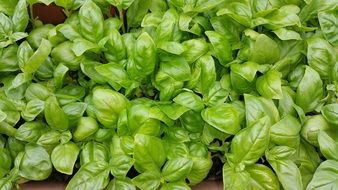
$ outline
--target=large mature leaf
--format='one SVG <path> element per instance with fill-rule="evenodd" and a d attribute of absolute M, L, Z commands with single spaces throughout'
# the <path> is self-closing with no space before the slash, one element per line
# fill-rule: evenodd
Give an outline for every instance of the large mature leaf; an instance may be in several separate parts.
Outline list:
<path fill-rule="evenodd" d="M 203 110 L 201 114 L 204 121 L 205 121 L 212 126 L 221 131 L 230 134 L 235 134 L 239 131 L 241 127 L 240 126 L 241 121 L 240 120 L 239 114 L 232 104 L 221 104 L 211 107 L 209 107 L 204 110 Z"/>
<path fill-rule="evenodd" d="M 68 184 L 66 188 L 66 190 L 74 190 L 79 188 L 84 189 L 103 189 L 108 185 L 109 181 L 109 173 L 108 164 L 105 162 L 100 161 L 102 162 L 92 162 L 82 166 L 80 169 L 74 176 Z"/>
<path fill-rule="evenodd" d="M 333 160 L 327 160 L 323 162 L 322 162 L 318 168 L 317 169 L 310 183 L 307 187 L 306 189 L 308 190 L 321 189 L 334 189 L 338 188 L 338 173 L 336 165 L 337 165 L 337 161 Z"/>
<path fill-rule="evenodd" d="M 308 66 L 306 66 L 304 75 L 299 84 L 296 94 L 296 104 L 300 106 L 306 113 L 314 110 L 319 104 L 319 100 L 322 98 L 323 94 L 323 83 L 319 75 L 315 70 Z"/>
<path fill-rule="evenodd" d="M 264 117 L 260 119 L 256 123 L 243 129 L 238 133 L 237 133 L 231 143 L 231 152 L 228 158 L 229 162 L 236 164 L 245 164 L 249 165 L 255 163 L 259 158 L 263 156 L 265 151 L 268 147 L 269 139 L 270 122 L 268 117 Z"/>
<path fill-rule="evenodd" d="M 135 166 L 136 164 L 138 170 L 141 171 L 151 170 L 155 170 L 155 171 L 160 169 L 164 163 L 166 159 L 166 153 L 163 146 L 161 139 L 154 137 L 145 135 L 137 134 L 135 137 L 135 146 L 134 150 Z"/>
<path fill-rule="evenodd" d="M 73 142 L 69 142 L 65 144 L 61 144 L 54 148 L 54 149 L 51 155 L 51 160 L 53 164 L 53 165 L 59 172 L 70 175 L 73 173 L 73 169 L 78 156 L 80 150 L 78 146 L 74 143 Z"/>

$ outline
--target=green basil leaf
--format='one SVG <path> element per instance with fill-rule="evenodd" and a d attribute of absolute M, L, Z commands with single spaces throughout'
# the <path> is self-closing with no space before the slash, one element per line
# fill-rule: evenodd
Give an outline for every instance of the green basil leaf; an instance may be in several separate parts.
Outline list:
<path fill-rule="evenodd" d="M 210 22 L 215 31 L 219 33 L 228 39 L 230 43 L 238 43 L 240 40 L 241 33 L 244 29 L 244 27 L 242 25 L 231 18 L 227 16 L 219 16 L 215 17 L 210 18 Z"/>
<path fill-rule="evenodd" d="M 318 135 L 320 131 L 322 131 L 330 129 L 329 123 L 328 123 L 322 115 L 313 115 L 315 116 L 311 116 L 307 119 L 302 127 L 300 135 L 308 142 L 313 145 L 317 147 L 319 146 L 318 141 Z"/>
<path fill-rule="evenodd" d="M 98 64 L 95 68 L 96 72 L 100 75 L 98 76 L 103 76 L 105 81 L 107 81 L 115 90 L 119 90 L 119 89 L 121 86 L 127 89 L 130 88 L 134 88 L 138 86 L 138 83 L 130 79 L 129 75 L 123 67 L 122 65 L 115 63 L 109 63 L 104 65 Z M 118 88 L 114 86 L 116 85 L 115 84 L 121 85 Z"/>
<path fill-rule="evenodd" d="M 27 2 L 31 4 L 38 3 L 42 3 L 46 5 L 48 5 L 52 3 L 54 1 L 52 0 L 26 0 L 29 1 Z"/>
<path fill-rule="evenodd" d="M 37 49 L 40 45 L 42 41 L 42 39 L 48 39 L 48 35 L 50 31 L 51 30 L 55 27 L 54 26 L 50 24 L 47 24 L 40 27 L 34 28 L 29 34 L 27 38 L 27 40 L 32 48 Z"/>
<path fill-rule="evenodd" d="M 132 180 L 133 184 L 134 184 L 141 190 L 157 190 L 161 183 L 160 179 L 161 177 L 160 173 L 158 171 L 154 170 L 155 171 L 150 170 L 140 174 L 134 178 Z"/>
<path fill-rule="evenodd" d="M 282 40 L 302 40 L 302 39 L 299 33 L 298 33 L 294 31 L 283 28 L 279 28 L 279 29 L 272 31 Z"/>
<path fill-rule="evenodd" d="M 259 34 L 255 39 L 254 43 L 250 49 L 249 60 L 260 64 L 272 64 L 278 61 L 280 57 L 280 51 L 278 46 L 276 42 L 267 36 L 263 34 Z"/>
<path fill-rule="evenodd" d="M 283 98 L 279 99 L 278 106 L 278 110 L 280 114 L 281 117 L 288 115 L 296 116 L 296 112 L 293 106 L 295 103 L 294 104 L 295 95 L 296 93 L 289 87 L 282 86 L 282 97 Z"/>
<path fill-rule="evenodd" d="M 14 14 L 13 14 L 12 18 L 14 29 L 14 31 L 19 32 L 24 32 L 28 24 L 29 20 L 28 11 L 27 7 L 26 0 L 19 0 L 14 10 Z"/>
<path fill-rule="evenodd" d="M 0 122 L 4 121 L 7 117 L 7 114 L 0 109 Z"/>
<path fill-rule="evenodd" d="M 81 36 L 81 35 L 78 30 L 74 28 L 74 26 L 68 23 L 63 23 L 61 24 L 60 24 L 56 26 L 56 30 L 60 32 L 64 37 L 70 40 L 74 40 L 82 37 Z"/>
<path fill-rule="evenodd" d="M 33 73 L 37 71 L 40 66 L 46 59 L 50 53 L 51 51 L 52 46 L 50 42 L 48 40 L 42 39 L 41 43 L 38 49 L 34 53 L 27 61 L 24 65 L 23 70 L 23 72 L 28 73 Z"/>
<path fill-rule="evenodd" d="M 22 151 L 22 158 L 19 162 L 19 174 L 20 176 L 29 180 L 33 180 L 38 181 L 47 179 L 52 172 L 52 164 L 50 160 L 50 157 L 46 150 L 40 146 L 36 145 L 26 145 L 24 151 L 23 153 Z M 18 159 L 19 155 L 17 158 Z"/>
<path fill-rule="evenodd" d="M 158 105 L 159 109 L 171 119 L 174 120 L 176 120 L 181 117 L 184 113 L 188 111 L 189 109 L 176 103 L 171 103 L 173 104 L 168 104 Z"/>
<path fill-rule="evenodd" d="M 187 61 L 182 57 L 174 56 L 163 57 L 165 56 L 161 57 L 161 63 L 160 63 L 158 72 L 156 73 L 155 80 L 155 86 L 160 92 L 160 100 L 164 100 L 163 101 L 171 99 L 175 94 L 178 94 L 178 90 L 180 90 L 183 86 L 183 82 L 189 80 L 191 72 L 190 67 Z"/>
<path fill-rule="evenodd" d="M 113 157 L 110 159 L 111 173 L 114 177 L 120 179 L 124 179 L 127 175 L 128 171 L 130 170 L 133 165 L 133 160 L 130 156 L 124 155 L 123 154 L 119 155 L 116 154 L 111 156 Z"/>
<path fill-rule="evenodd" d="M 269 139 L 269 129 L 270 131 L 269 119 L 268 117 L 264 117 L 260 119 L 256 123 L 251 126 L 248 126 L 236 134 L 231 143 L 231 153 L 228 157 L 229 161 L 234 164 L 244 164 L 249 165 L 255 163 L 259 158 L 263 156 L 265 151 L 268 147 Z"/>
<path fill-rule="evenodd" d="M 81 70 L 84 74 L 95 82 L 99 84 L 103 84 L 106 82 L 106 78 L 105 80 L 104 76 L 100 75 L 96 69 L 95 70 L 96 66 L 102 65 L 101 64 L 101 63 L 88 60 L 83 60 L 85 61 L 82 61 L 80 66 L 81 68 Z"/>
<path fill-rule="evenodd" d="M 106 59 L 111 62 L 116 62 L 126 58 L 126 49 L 125 44 L 121 35 L 118 31 L 118 30 L 114 28 L 109 31 L 108 32 L 107 36 L 102 39 L 101 42 L 106 41 L 106 43 L 104 45 L 105 49 L 106 47 L 105 55 Z"/>
<path fill-rule="evenodd" d="M 69 142 L 65 144 L 61 144 L 57 146 L 56 146 L 51 154 L 51 160 L 55 169 L 60 172 L 65 174 L 70 175 L 73 173 L 73 169 L 79 153 L 80 151 L 79 147 L 74 143 L 73 142 Z"/>
<path fill-rule="evenodd" d="M 62 43 L 57 45 L 58 46 L 54 47 L 51 53 L 51 57 L 56 61 L 63 64 L 69 68 L 71 70 L 78 70 L 82 57 L 80 57 L 76 56 L 72 50 L 72 42 L 68 41 L 66 41 Z"/>
<path fill-rule="evenodd" d="M 14 99 L 22 99 L 24 95 L 24 92 L 28 85 L 32 79 L 32 75 L 24 73 L 20 73 L 13 78 L 8 78 L 7 82 L 8 83 L 4 82 L 5 89 L 5 93 L 7 97 Z"/>
<path fill-rule="evenodd" d="M 178 55 L 182 54 L 185 50 L 182 44 L 181 44 L 177 42 L 161 42 L 159 43 L 158 43 L 157 47 L 161 49 L 166 52 Z"/>
<path fill-rule="evenodd" d="M 251 187 L 254 189 L 277 190 L 280 189 L 279 184 L 279 182 L 276 176 L 272 170 L 266 166 L 261 164 L 257 164 L 246 168 L 246 169 L 250 175 L 251 179 Z"/>
<path fill-rule="evenodd" d="M 267 154 L 268 156 L 271 155 L 272 155 L 273 159 L 288 159 L 292 157 L 294 154 L 295 156 L 296 150 L 293 148 L 291 148 L 287 146 L 275 146 L 271 148 Z"/>
<path fill-rule="evenodd" d="M 3 35 L 7 35 L 9 36 L 13 31 L 13 23 L 5 14 L 1 13 L 0 14 L 0 34 Z"/>
<path fill-rule="evenodd" d="M 0 12 L 2 12 L 8 15 L 13 15 L 15 9 L 16 3 L 17 5 L 18 0 L 9 1 L 5 0 L 1 0 L 0 3 Z"/>
<path fill-rule="evenodd" d="M 303 56 L 302 50 L 306 47 L 304 47 L 305 45 L 304 41 L 300 41 L 288 40 L 287 41 L 283 41 L 278 43 L 280 50 L 280 59 L 271 67 L 274 69 L 282 73 L 284 78 L 286 76 L 291 72 L 294 71 L 297 65 L 301 60 Z"/>
<path fill-rule="evenodd" d="M 72 51 L 74 52 L 75 56 L 80 56 L 86 52 L 89 51 L 97 52 L 97 49 L 98 51 L 100 47 L 97 44 L 93 43 L 90 41 L 80 38 L 78 39 L 74 39 L 72 46 Z"/>
<path fill-rule="evenodd" d="M 196 7 L 195 7 L 194 11 L 199 12 L 205 12 L 210 10 L 222 4 L 224 2 L 221 0 L 210 0 L 203 2 L 199 1 L 196 3 Z"/>
<path fill-rule="evenodd" d="M 37 83 L 31 83 L 27 88 L 25 94 L 25 98 L 29 101 L 36 99 L 38 99 L 44 101 L 50 96 L 50 93 L 48 89 L 44 85 Z"/>
<path fill-rule="evenodd" d="M 129 6 L 135 1 L 133 0 L 107 0 L 108 2 L 116 7 L 118 7 L 120 9 L 125 9 L 129 8 Z"/>
<path fill-rule="evenodd" d="M 122 23 L 120 19 L 115 17 L 110 17 L 112 18 L 108 18 L 104 20 L 104 25 L 105 35 L 109 35 L 110 32 L 115 29 L 115 30 L 119 30 L 122 26 Z"/>
<path fill-rule="evenodd" d="M 295 117 L 288 115 L 282 119 L 278 122 L 273 125 L 270 130 L 270 136 L 271 142 L 272 142 L 278 145 L 284 145 L 295 148 L 299 146 L 300 141 L 300 137 L 299 133 L 302 127 L 300 123 Z"/>
<path fill-rule="evenodd" d="M 17 132 L 17 129 L 16 129 L 12 126 L 6 122 L 5 121 L 1 121 L 3 122 L 0 122 L 0 134 L 4 134 L 8 136 L 15 136 L 16 132 Z"/>
<path fill-rule="evenodd" d="M 81 101 L 83 97 L 84 97 L 86 92 L 84 87 L 71 84 L 66 86 L 61 89 L 58 89 L 55 94 L 55 95 L 60 103 L 62 105 L 63 105 L 78 101 Z"/>
<path fill-rule="evenodd" d="M 241 93 L 248 93 L 248 92 L 252 91 L 254 85 L 254 81 L 256 77 L 256 74 L 258 70 L 258 64 L 254 62 L 249 61 L 241 64 L 235 64 L 231 65 L 231 70 L 230 74 L 231 84 L 234 90 L 235 90 Z M 255 85 L 258 87 L 258 84 Z"/>
<path fill-rule="evenodd" d="M 177 159 L 168 160 L 164 166 L 162 170 L 162 174 L 165 180 L 169 182 L 174 182 L 184 178 L 189 174 L 191 169 L 193 165 L 193 163 L 190 159 L 184 158 L 175 158 Z"/>
<path fill-rule="evenodd" d="M 162 186 L 160 190 L 169 190 L 173 189 L 178 190 L 191 190 L 191 188 L 184 182 L 176 182 L 172 183 L 167 183 Z"/>
<path fill-rule="evenodd" d="M 66 9 L 71 9 L 73 5 L 74 1 L 73 3 L 73 0 L 55 0 L 55 4 L 58 6 L 62 7 Z"/>
<path fill-rule="evenodd" d="M 318 13 L 318 18 L 320 26 L 323 32 L 325 37 L 332 45 L 337 46 L 338 44 L 338 39 L 336 34 L 335 36 L 335 32 L 338 28 L 338 18 L 337 14 L 338 14 L 336 10 L 329 10 L 327 11 L 323 11 Z"/>
<path fill-rule="evenodd" d="M 257 78 L 256 85 L 257 91 L 263 96 L 267 98 L 276 99 L 280 99 L 282 98 L 281 79 L 282 75 L 281 73 L 277 71 L 272 70 L 262 76 Z"/>
<path fill-rule="evenodd" d="M 200 87 L 200 91 L 201 91 L 203 95 L 207 96 L 207 95 L 211 90 L 216 80 L 216 71 L 214 59 L 209 55 L 205 55 L 201 57 L 196 61 L 196 65 L 199 65 L 201 71 L 199 79 Z"/>
<path fill-rule="evenodd" d="M 134 0 L 134 2 L 128 9 L 126 16 L 128 21 L 128 25 L 131 27 L 135 27 L 140 25 L 143 18 L 148 12 L 148 11 L 151 6 L 152 2 L 148 0 Z"/>
<path fill-rule="evenodd" d="M 277 109 L 272 100 L 261 97 L 256 97 L 252 95 L 246 94 L 244 96 L 245 104 L 246 120 L 247 126 L 251 126 L 253 124 L 261 118 L 265 117 L 263 116 L 267 116 L 269 117 L 269 121 L 272 125 L 273 124 L 280 120 L 280 117 Z"/>
<path fill-rule="evenodd" d="M 222 35 L 215 31 L 206 31 L 205 33 L 207 36 L 212 45 L 214 52 L 215 50 L 215 55 L 218 59 L 222 65 L 225 65 L 232 60 L 232 50 L 230 44 L 226 38 Z"/>
<path fill-rule="evenodd" d="M 172 38 L 174 38 L 174 33 L 177 31 L 175 31 L 177 28 L 176 24 L 178 20 L 179 15 L 175 9 L 168 9 L 164 14 L 161 21 L 157 27 L 156 32 L 156 41 L 176 41 Z"/>
<path fill-rule="evenodd" d="M 338 73 L 337 75 L 338 71 L 338 60 L 333 67 L 331 74 L 331 77 L 333 81 L 337 82 L 338 80 Z"/>
<path fill-rule="evenodd" d="M 2 161 L 0 164 L 0 177 L 3 178 L 8 174 L 11 169 L 12 163 L 12 159 L 10 153 L 7 149 L 3 148 L 0 148 L 0 157 Z"/>
<path fill-rule="evenodd" d="M 186 107 L 195 111 L 201 111 L 204 107 L 204 105 L 201 98 L 197 95 L 191 92 L 183 92 L 181 93 L 173 99 L 174 102 L 181 105 Z"/>
<path fill-rule="evenodd" d="M 63 131 L 67 130 L 69 126 L 68 125 L 68 120 L 67 116 L 64 111 L 61 109 L 57 100 L 54 96 L 51 96 L 46 100 L 45 105 L 45 111 L 44 109 L 45 118 L 48 124 L 51 128 Z"/>
<path fill-rule="evenodd" d="M 127 110 L 127 118 L 129 118 L 128 124 L 127 126 L 132 134 L 142 134 L 154 136 L 159 136 L 160 132 L 161 134 L 160 127 L 160 119 L 159 121 L 157 117 L 152 117 L 156 114 L 158 116 L 157 113 L 161 116 L 166 116 L 158 109 L 154 110 L 148 105 L 138 103 L 133 105 L 129 108 Z M 155 113 L 153 112 L 156 111 Z"/>
<path fill-rule="evenodd" d="M 239 2 L 232 2 L 225 8 L 221 9 L 217 12 L 217 16 L 226 15 L 230 17 L 239 23 L 247 27 L 249 27 L 251 26 L 251 22 L 252 14 L 249 6 L 243 3 Z"/>
<path fill-rule="evenodd" d="M 319 147 L 321 152 L 325 157 L 326 158 L 330 160 L 331 159 L 338 160 L 338 156 L 337 152 L 338 148 L 338 136 L 332 131 L 324 132 L 326 131 L 320 131 L 318 135 L 318 139 Z"/>
<path fill-rule="evenodd" d="M 96 116 L 99 122 L 106 127 L 112 128 L 113 126 L 117 124 L 118 116 L 122 110 L 126 108 L 128 101 L 125 96 L 115 91 L 109 89 L 99 88 L 95 88 L 93 92 L 93 101 L 95 108 L 96 112 Z"/>
<path fill-rule="evenodd" d="M 69 68 L 63 64 L 61 63 L 59 63 L 56 67 L 53 73 L 54 84 L 56 89 L 62 88 L 64 81 L 64 79 L 66 75 L 69 70 Z"/>
<path fill-rule="evenodd" d="M 182 55 L 185 57 L 186 61 L 190 64 L 194 62 L 200 57 L 206 53 L 207 53 L 208 49 L 209 49 L 207 44 L 204 39 L 200 38 L 198 39 L 193 39 L 185 41 L 182 44 L 186 50 Z"/>
<path fill-rule="evenodd" d="M 22 118 L 23 118 L 27 121 L 33 121 L 38 115 L 44 111 L 45 104 L 44 103 L 44 102 L 38 99 L 33 99 L 26 104 L 26 108 L 21 113 Z"/>
<path fill-rule="evenodd" d="M 149 13 L 145 15 L 142 21 L 141 26 L 144 27 L 155 27 L 160 24 L 163 16 L 163 13 L 159 12 L 151 12 L 153 13 Z"/>
<path fill-rule="evenodd" d="M 336 167 L 337 161 L 333 160 L 327 160 L 323 162 L 322 162 L 318 168 L 317 169 L 310 183 L 307 187 L 306 189 L 308 190 L 319 189 L 334 189 L 338 187 L 337 178 L 337 171 Z"/>
<path fill-rule="evenodd" d="M 83 166 L 90 163 L 94 163 L 96 162 L 100 163 L 104 163 L 108 162 L 109 158 L 108 149 L 106 145 L 93 141 L 91 141 L 85 144 L 85 145 L 82 149 L 80 155 L 80 162 L 81 166 Z"/>
<path fill-rule="evenodd" d="M 22 141 L 33 143 L 37 141 L 45 130 L 46 130 L 46 126 L 44 123 L 40 122 L 26 122 L 19 127 L 15 135 L 15 138 Z"/>
<path fill-rule="evenodd" d="M 75 127 L 80 119 L 84 114 L 88 106 L 86 103 L 80 102 L 72 102 L 74 103 L 70 103 L 62 107 L 63 110 L 66 114 L 68 116 L 69 124 L 70 127 Z"/>
<path fill-rule="evenodd" d="M 166 153 L 164 149 L 162 141 L 158 138 L 150 136 L 138 134 L 135 137 L 134 157 L 135 161 L 135 165 L 134 165 L 138 171 L 155 170 L 159 170 L 162 166 L 164 163 L 166 159 Z"/>
<path fill-rule="evenodd" d="M 181 125 L 186 129 L 189 131 L 194 132 L 196 133 L 202 131 L 205 123 L 200 113 L 190 110 L 186 112 L 180 117 L 180 119 Z"/>
<path fill-rule="evenodd" d="M 203 101 L 204 101 L 206 105 L 211 106 L 216 106 L 223 103 L 227 100 L 229 94 L 228 90 L 224 89 L 219 81 L 217 81 L 213 83 L 214 84 L 210 86 L 210 91 L 209 89 L 208 93 L 203 96 Z"/>
<path fill-rule="evenodd" d="M 301 142 L 295 153 L 291 158 L 296 164 L 300 165 L 299 168 L 303 177 L 302 181 L 307 183 L 303 183 L 304 186 L 309 183 L 313 175 L 321 160 L 320 159 L 319 155 L 316 150 L 315 147 L 305 141 L 306 140 L 301 139 Z M 307 174 L 305 175 L 302 174 Z"/>
<path fill-rule="evenodd" d="M 20 59 L 17 57 L 18 47 L 15 45 L 11 45 L 1 51 L 0 66 L 0 71 L 3 72 L 7 72 L 16 71 L 20 70 L 18 63 L 18 59 Z"/>
<path fill-rule="evenodd" d="M 270 29 L 275 29 L 284 27 L 291 26 L 295 25 L 300 26 L 300 19 L 297 14 L 300 12 L 300 8 L 298 6 L 290 4 L 291 5 L 285 5 L 267 15 L 264 19 L 268 20 L 267 21 L 267 22 L 264 26 Z"/>
<path fill-rule="evenodd" d="M 240 124 L 241 122 L 239 116 L 239 114 L 235 108 L 230 104 L 220 104 L 218 105 L 213 107 L 209 107 L 203 110 L 201 114 L 204 121 L 205 121 L 212 126 L 221 131 L 230 134 L 236 134 L 241 128 Z"/>
<path fill-rule="evenodd" d="M 308 66 L 306 66 L 304 75 L 299 84 L 296 94 L 296 104 L 300 106 L 304 111 L 306 113 L 312 111 L 318 106 L 319 102 L 323 95 L 323 83 L 319 75 L 315 70 Z"/>
<path fill-rule="evenodd" d="M 195 185 L 203 181 L 207 176 L 211 168 L 213 163 L 211 159 L 212 158 L 204 158 L 196 157 L 192 157 L 191 159 L 193 163 L 191 170 L 187 177 L 191 185 Z"/>
<path fill-rule="evenodd" d="M 234 167 L 229 166 L 229 164 L 225 163 L 222 170 L 223 176 L 228 176 L 224 178 L 223 179 L 223 185 L 224 189 L 245 189 L 249 188 L 250 182 L 250 176 L 248 172 L 244 171 L 236 171 Z"/>
<path fill-rule="evenodd" d="M 271 165 L 284 189 L 288 189 L 291 188 L 299 190 L 304 188 L 303 187 L 303 186 L 300 172 L 296 164 L 292 161 L 288 159 L 282 159 L 278 158 L 278 155 L 266 154 L 269 164 Z M 277 156 L 277 158 L 273 157 Z"/>
<path fill-rule="evenodd" d="M 55 66 L 54 61 L 48 56 L 44 62 L 42 63 L 38 69 L 35 74 L 38 79 L 43 80 L 47 80 L 53 77 Z"/>
<path fill-rule="evenodd" d="M 131 180 L 128 178 L 124 180 L 122 180 L 114 178 L 109 184 L 107 188 L 107 190 L 118 190 L 122 189 L 127 190 L 136 190 L 136 188 L 134 184 L 132 184 Z"/>
<path fill-rule="evenodd" d="M 135 46 L 135 50 L 133 56 L 133 58 L 135 65 L 131 65 L 131 64 L 127 66 L 127 70 L 132 79 L 137 79 L 150 74 L 154 71 L 155 67 L 156 59 L 156 47 L 154 42 L 150 35 L 148 33 L 144 32 L 137 38 Z"/>
<path fill-rule="evenodd" d="M 52 131 L 48 131 L 40 136 L 40 137 L 37 141 L 36 143 L 39 145 L 43 146 L 56 145 L 59 143 L 60 139 L 61 133 L 57 131 L 51 130 Z"/>
<path fill-rule="evenodd" d="M 73 133 L 73 137 L 74 141 L 82 141 L 86 139 L 88 137 L 94 134 L 99 128 L 98 124 L 95 119 L 94 119 L 90 117 L 81 117 L 78 122 L 77 126 Z"/>
<path fill-rule="evenodd" d="M 332 124 L 336 126 L 338 126 L 338 104 L 327 104 L 329 105 L 325 105 L 322 109 L 322 114 L 327 121 Z"/>
<path fill-rule="evenodd" d="M 96 42 L 100 40 L 103 36 L 103 16 L 101 11 L 99 7 L 92 1 L 86 1 L 81 7 L 79 11 L 79 15 L 80 31 L 83 37 L 88 40 L 92 42 Z"/>
<path fill-rule="evenodd" d="M 108 163 L 104 162 L 100 161 L 102 162 L 91 162 L 82 166 L 80 169 L 74 176 L 67 185 L 66 190 L 71 190 L 79 188 L 84 189 L 103 189 L 108 185 L 109 181 L 109 170 Z"/>
<path fill-rule="evenodd" d="M 113 134 L 114 129 L 111 129 L 99 128 L 96 133 L 95 133 L 93 137 L 96 140 L 94 141 L 101 142 L 105 142 L 110 139 L 112 138 L 110 137 L 112 137 L 114 133 Z"/>
<path fill-rule="evenodd" d="M 169 160 L 177 158 L 187 157 L 189 154 L 189 150 L 188 146 L 184 143 L 182 142 L 178 143 L 170 140 L 166 140 L 165 142 L 165 146 L 167 153 L 167 157 Z"/>
<path fill-rule="evenodd" d="M 335 63 L 337 59 L 335 55 L 335 52 L 332 46 L 325 40 L 321 38 L 315 37 L 313 37 L 307 40 L 308 47 L 307 50 L 307 57 L 309 66 L 318 72 L 319 75 L 324 78 L 328 78 L 330 75 L 330 71 Z"/>
<path fill-rule="evenodd" d="M 2 178 L 4 179 L 0 179 L 0 188 L 5 189 L 3 190 L 8 190 L 13 189 L 14 185 L 14 184 L 11 180 L 7 178 Z"/>

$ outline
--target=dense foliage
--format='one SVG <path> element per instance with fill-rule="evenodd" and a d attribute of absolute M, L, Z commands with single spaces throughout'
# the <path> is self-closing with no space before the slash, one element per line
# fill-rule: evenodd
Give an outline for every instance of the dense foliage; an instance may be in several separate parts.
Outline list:
<path fill-rule="evenodd" d="M 216 174 L 223 175 L 224 189 L 250 189 L 287 190 L 338 189 L 338 2 L 333 0 L 28 0 L 0 0 L 0 190 L 11 189 L 24 180 L 42 181 L 48 178 L 54 170 L 67 175 L 74 175 L 68 184 L 67 189 L 96 190 L 101 189 L 122 190 L 186 190 L 206 178 L 216 160 L 223 161 L 223 168 L 216 167 Z M 33 3 L 53 3 L 63 8 L 67 18 L 65 22 L 57 25 L 43 24 L 32 15 Z"/>

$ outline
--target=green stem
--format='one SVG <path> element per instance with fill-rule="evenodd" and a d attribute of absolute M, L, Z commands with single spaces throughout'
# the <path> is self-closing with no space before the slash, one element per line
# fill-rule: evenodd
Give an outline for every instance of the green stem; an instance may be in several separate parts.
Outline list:
<path fill-rule="evenodd" d="M 29 6 L 29 10 L 31 22 L 34 22 L 33 7 L 33 6 L 31 3 Z"/>
<path fill-rule="evenodd" d="M 123 9 L 119 8 L 118 7 L 119 16 L 122 23 L 122 32 L 125 33 L 126 33 L 125 25 L 124 22 L 124 18 Z"/>
<path fill-rule="evenodd" d="M 63 9 L 63 13 L 65 14 L 67 18 L 71 15 L 72 11 L 67 9 Z"/>
<path fill-rule="evenodd" d="M 1 122 L 0 123 L 0 134 L 4 134 L 8 136 L 13 137 L 16 133 L 17 129 L 16 129 L 7 123 L 3 121 Z"/>

